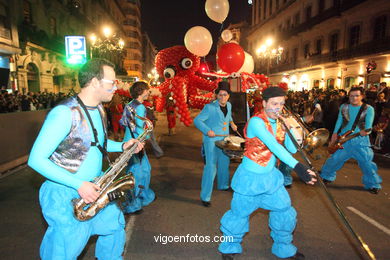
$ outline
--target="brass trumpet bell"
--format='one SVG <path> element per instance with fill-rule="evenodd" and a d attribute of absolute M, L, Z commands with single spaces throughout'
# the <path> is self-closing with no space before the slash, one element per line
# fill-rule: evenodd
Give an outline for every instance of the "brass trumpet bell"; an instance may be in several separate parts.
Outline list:
<path fill-rule="evenodd" d="M 324 128 L 320 128 L 308 134 L 305 138 L 302 144 L 302 148 L 307 151 L 309 152 L 319 148 L 324 145 L 327 141 L 329 137 L 330 134 L 328 130 Z"/>

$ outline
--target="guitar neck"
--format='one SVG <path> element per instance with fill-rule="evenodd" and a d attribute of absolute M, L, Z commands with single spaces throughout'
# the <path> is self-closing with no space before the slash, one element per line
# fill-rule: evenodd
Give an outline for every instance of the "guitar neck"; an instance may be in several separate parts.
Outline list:
<path fill-rule="evenodd" d="M 341 143 L 344 143 L 358 136 L 360 136 L 360 132 L 357 132 L 357 133 L 350 135 L 349 135 L 342 139 Z M 367 132 L 370 132 L 371 131 L 371 127 L 370 129 L 366 129 L 363 131 Z"/>

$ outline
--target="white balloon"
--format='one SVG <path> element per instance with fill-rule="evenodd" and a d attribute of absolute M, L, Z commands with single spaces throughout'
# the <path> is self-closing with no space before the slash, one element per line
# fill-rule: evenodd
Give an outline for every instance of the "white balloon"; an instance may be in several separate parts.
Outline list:
<path fill-rule="evenodd" d="M 187 50 L 196 55 L 201 56 L 206 56 L 209 52 L 211 48 L 213 43 L 211 34 L 205 27 L 199 26 L 194 26 L 187 31 L 184 38 L 184 43 Z"/>
<path fill-rule="evenodd" d="M 229 4 L 228 0 L 206 0 L 205 7 L 206 14 L 207 14 L 210 19 L 216 22 L 221 23 L 225 20 L 229 12 Z"/>
<path fill-rule="evenodd" d="M 233 35 L 231 31 L 227 29 L 226 28 L 223 32 L 222 30 L 221 37 L 225 42 L 229 42 L 233 37 Z"/>
<path fill-rule="evenodd" d="M 254 69 L 254 61 L 252 56 L 248 53 L 244 51 L 245 55 L 245 58 L 244 63 L 238 72 L 243 72 L 252 73 Z"/>

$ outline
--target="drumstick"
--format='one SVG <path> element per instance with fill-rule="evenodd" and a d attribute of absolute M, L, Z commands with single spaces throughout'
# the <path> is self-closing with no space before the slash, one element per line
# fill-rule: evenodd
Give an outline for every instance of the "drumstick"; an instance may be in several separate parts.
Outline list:
<path fill-rule="evenodd" d="M 215 135 L 215 137 L 227 137 L 229 135 Z"/>
<path fill-rule="evenodd" d="M 240 137 L 244 139 L 240 133 L 239 134 L 238 130 L 235 131 L 239 136 Z"/>

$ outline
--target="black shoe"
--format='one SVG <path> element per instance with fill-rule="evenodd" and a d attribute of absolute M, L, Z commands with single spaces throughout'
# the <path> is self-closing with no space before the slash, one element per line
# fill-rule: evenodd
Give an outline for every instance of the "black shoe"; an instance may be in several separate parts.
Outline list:
<path fill-rule="evenodd" d="M 201 201 L 203 206 L 206 207 L 210 207 L 211 206 L 211 202 L 207 201 Z"/>
<path fill-rule="evenodd" d="M 236 254 L 222 254 L 222 260 L 233 260 L 234 259 L 234 255 Z"/>
<path fill-rule="evenodd" d="M 368 190 L 370 193 L 374 194 L 378 194 L 380 189 L 378 188 L 372 188 Z"/>
<path fill-rule="evenodd" d="M 331 182 L 332 184 L 332 181 L 322 178 L 323 183 L 326 185 L 330 184 Z"/>
<path fill-rule="evenodd" d="M 285 259 L 303 260 L 305 259 L 305 256 L 301 253 L 297 251 L 295 255 L 288 258 Z"/>
<path fill-rule="evenodd" d="M 231 187 L 230 187 L 226 189 L 221 189 L 221 191 L 228 191 L 232 192 L 233 191 Z"/>
<path fill-rule="evenodd" d="M 143 213 L 143 209 L 139 209 L 139 210 L 133 212 L 127 213 L 124 214 L 131 215 L 139 215 Z"/>
<path fill-rule="evenodd" d="M 292 188 L 292 184 L 288 184 L 290 185 L 285 185 L 286 190 L 287 189 L 291 189 Z"/>

